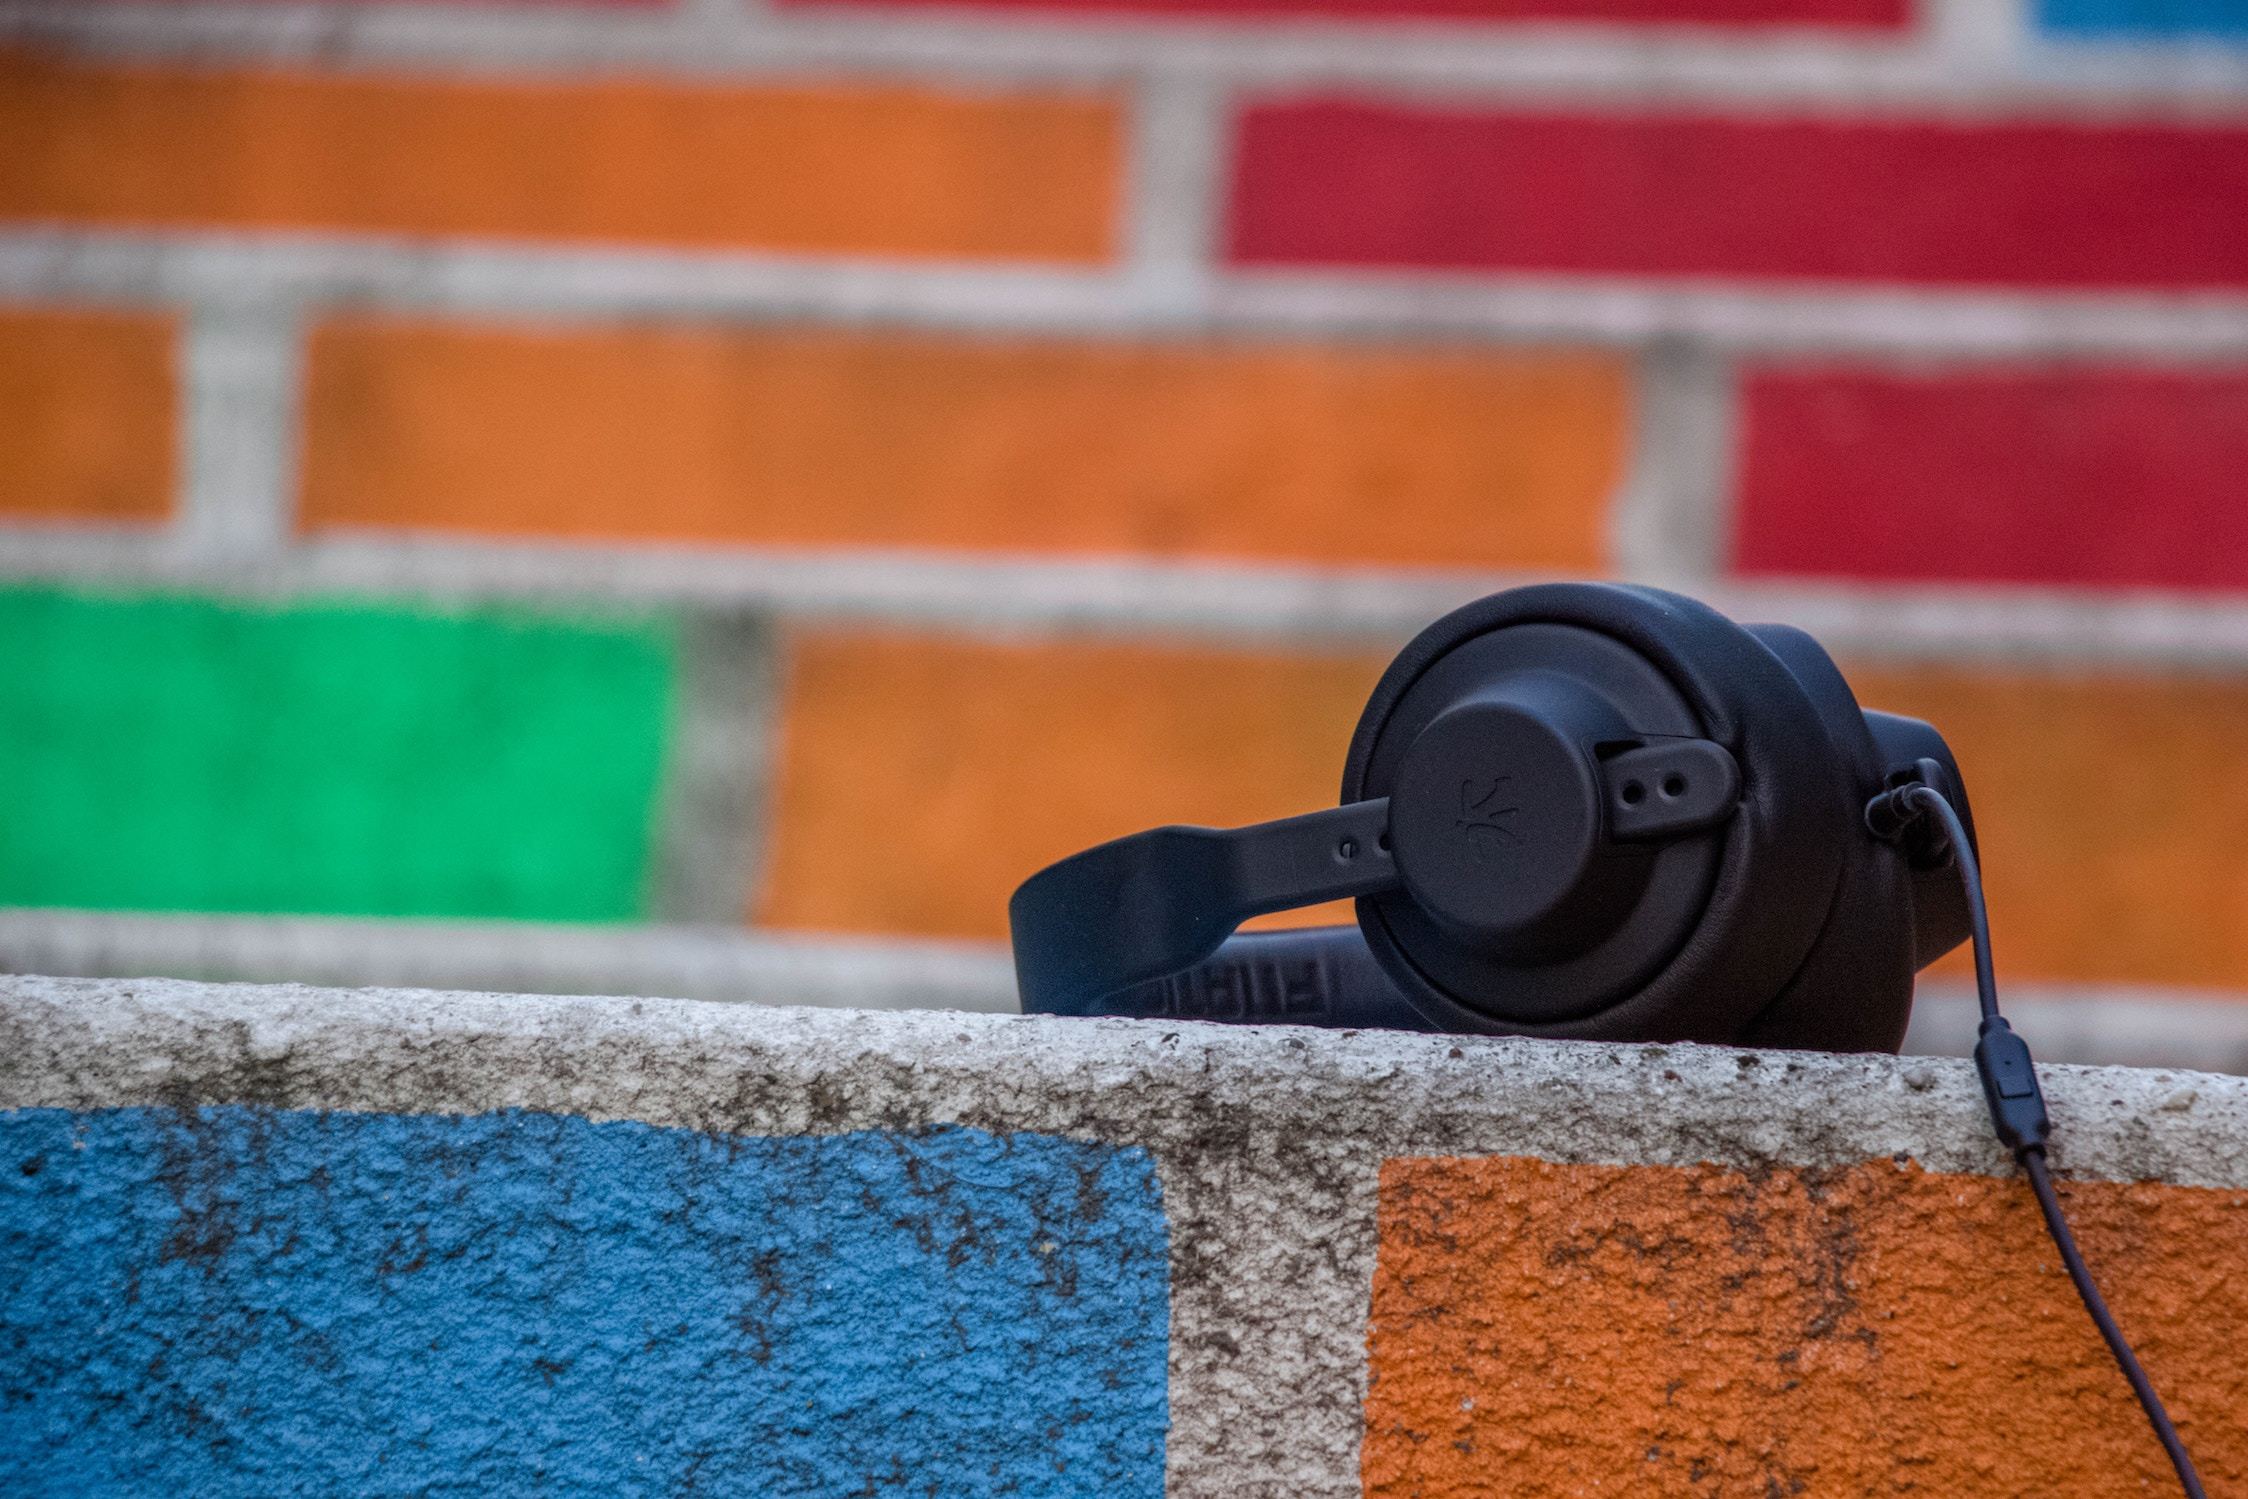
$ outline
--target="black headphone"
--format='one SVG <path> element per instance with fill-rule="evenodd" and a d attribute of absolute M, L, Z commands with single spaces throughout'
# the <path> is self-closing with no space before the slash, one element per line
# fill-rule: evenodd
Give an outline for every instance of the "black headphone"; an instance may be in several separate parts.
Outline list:
<path fill-rule="evenodd" d="M 1025 1011 L 1296 1023 L 1615 1040 L 1686 1040 L 1841 1050 L 1896 1050 L 1909 1017 L 1914 973 L 1969 936 L 1968 910 L 1943 832 L 1925 819 L 1901 837 L 1868 828 L 1868 800 L 1905 784 L 1927 784 L 1955 807 L 1973 840 L 1956 763 L 1937 730 L 1917 720 L 1861 709 L 1836 666 L 1811 636 L 1784 625 L 1741 626 L 1692 599 L 1647 587 L 1564 582 L 1505 591 L 1452 612 L 1415 637 L 1381 677 L 1352 737 L 1337 808 L 1235 830 L 1165 827 L 1094 847 L 1031 876 L 1009 904 L 1015 959 Z M 1355 895 L 1358 926 L 1230 935 L 1247 917 Z"/>
<path fill-rule="evenodd" d="M 2188 1499 L 2205 1494 L 2190 1454 L 2078 1253 L 2045 1159 L 2051 1124 L 2028 1047 L 1999 1013 L 1974 830 L 1956 763 L 1937 730 L 1918 720 L 1862 709 L 1832 660 L 1810 635 L 1784 625 L 1739 625 L 1694 600 L 1653 588 L 1559 583 L 1501 592 L 1449 614 L 1418 635 L 1382 675 L 1355 730 L 1337 808 L 1233 830 L 1167 826 L 1094 847 L 1032 875 L 1009 903 L 1016 967 L 1025 1011 L 1894 1052 L 1904 1037 L 1916 971 L 1972 936 L 1982 1019 L 1974 1057 L 1995 1131 L 2020 1164 L 2072 1281 L 2158 1436 Z M 1351 895 L 1359 925 L 1231 936 L 1247 917 Z"/>

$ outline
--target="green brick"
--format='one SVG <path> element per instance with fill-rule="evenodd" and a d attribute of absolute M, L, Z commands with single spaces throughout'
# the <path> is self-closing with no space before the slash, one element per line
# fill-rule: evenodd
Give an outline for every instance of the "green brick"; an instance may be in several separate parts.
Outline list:
<path fill-rule="evenodd" d="M 416 611 L 354 601 L 260 607 L 180 597 L 117 596 L 28 589 L 0 591 L 0 904 L 96 908 L 608 921 L 644 915 L 661 767 L 677 676 L 677 634 L 670 621 L 560 618 L 520 610 Z"/>

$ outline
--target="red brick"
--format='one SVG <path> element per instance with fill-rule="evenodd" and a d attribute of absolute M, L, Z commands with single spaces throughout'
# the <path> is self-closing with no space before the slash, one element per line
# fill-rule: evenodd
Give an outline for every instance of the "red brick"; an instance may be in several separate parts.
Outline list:
<path fill-rule="evenodd" d="M 1430 267 L 1695 277 L 1804 278 L 1942 284 L 2183 287 L 2248 285 L 2248 126 L 2139 123 L 1984 122 L 1722 117 L 1703 113 L 1587 114 L 1492 112 L 1312 98 L 1254 105 L 1241 119 L 1231 197 L 1230 256 L 1237 264 Z"/>
<path fill-rule="evenodd" d="M 2216 372 L 2104 367 L 1992 368 L 1911 372 L 1819 367 L 1756 370 L 1745 378 L 1735 564 L 1744 573 L 2202 588 L 2248 588 L 2248 369 Z"/>
<path fill-rule="evenodd" d="M 780 0 L 788 9 L 909 9 L 1035 11 L 1062 14 L 1114 14 L 1235 19 L 1245 21 L 1325 20 L 1497 22 L 1543 20 L 1732 25 L 1805 25 L 1895 29 L 1910 23 L 1908 0 L 964 0 L 899 0 Z"/>

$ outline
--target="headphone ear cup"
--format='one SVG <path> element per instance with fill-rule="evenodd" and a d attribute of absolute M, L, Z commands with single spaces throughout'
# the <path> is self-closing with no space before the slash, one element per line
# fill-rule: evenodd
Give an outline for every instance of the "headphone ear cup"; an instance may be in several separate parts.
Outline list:
<path fill-rule="evenodd" d="M 1499 981 L 1470 988 L 1445 979 L 1465 967 L 1388 895 L 1362 898 L 1358 912 L 1370 949 L 1410 1001 L 1442 1027 L 1594 1039 L 1737 1041 L 1805 967 L 1832 919 L 1845 879 L 1845 850 L 1865 839 L 1857 767 L 1839 750 L 1811 693 L 1768 644 L 1705 605 L 1659 590 L 1611 584 L 1554 584 L 1509 591 L 1453 612 L 1412 641 L 1377 685 L 1353 741 L 1342 790 L 1345 802 L 1390 794 L 1407 740 L 1445 706 L 1461 661 L 1503 653 L 1491 640 L 1528 625 L 1600 636 L 1603 650 L 1621 647 L 1664 682 L 1692 722 L 1651 732 L 1696 734 L 1726 747 L 1739 763 L 1742 791 L 1737 815 L 1702 838 L 1706 873 L 1689 920 L 1654 961 L 1607 989 L 1590 992 L 1584 1009 L 1558 1016 L 1533 1014 Z M 1525 987 L 1542 976 L 1525 968 Z"/>
<path fill-rule="evenodd" d="M 1747 1045 L 1844 1051 L 1896 1051 L 1902 1042 L 1911 1011 L 1916 968 L 1915 891 L 1912 872 L 1901 850 L 1872 836 L 1861 820 L 1842 837 L 1842 874 L 1824 923 L 1803 966 L 1738 1038 Z M 1838 767 L 1863 801 L 1882 785 L 1884 756 L 1850 686 L 1821 645 L 1805 632 L 1787 626 L 1753 625 L 1745 628 L 1787 666 L 1818 712 L 1839 761 Z"/>
<path fill-rule="evenodd" d="M 1899 874 L 1895 852 L 1867 839 L 1868 847 L 1850 849 L 1829 918 L 1806 961 L 1775 999 L 1736 1038 L 1741 1045 L 1792 1049 L 1897 1052 L 1903 1041 L 1912 1006 L 1915 970 L 1909 933 L 1911 916 L 1908 882 Z"/>

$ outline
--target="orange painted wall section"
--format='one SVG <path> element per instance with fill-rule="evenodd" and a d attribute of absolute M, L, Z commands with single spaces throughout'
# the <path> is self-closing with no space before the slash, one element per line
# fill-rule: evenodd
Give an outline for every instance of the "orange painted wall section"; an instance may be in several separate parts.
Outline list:
<path fill-rule="evenodd" d="M 1124 343 L 815 329 L 505 329 L 348 320 L 322 327 L 312 339 L 304 525 L 412 528 L 479 535 L 1221 556 L 1590 570 L 1602 563 L 1606 503 L 1622 472 L 1631 398 L 1625 366 L 1600 355 L 1341 345 Z"/>
<path fill-rule="evenodd" d="M 2162 1453 L 2069 1285 L 2023 1181 L 1928 1173 L 1884 1160 L 1832 1171 L 1560 1165 L 1519 1158 L 1393 1160 L 1382 1169 L 1363 1476 L 1368 1499 L 1559 1499 L 1562 1495 L 2103 1496 L 2175 1492 Z M 2063 1188 L 2082 1247 L 2216 1494 L 2248 1493 L 2248 1368 L 2237 1330 L 2248 1323 L 2248 1192 L 2083 1182 Z"/>
<path fill-rule="evenodd" d="M 1860 701 L 1940 724 L 1960 760 L 1979 828 L 2000 978 L 2242 986 L 2248 979 L 2248 778 L 2240 773 L 2248 734 L 2248 683 L 2235 677 L 1982 670 L 1850 669 Z M 1963 954 L 1950 961 L 1958 973 L 1967 973 Z"/>
<path fill-rule="evenodd" d="M 1141 644 L 1036 645 L 870 633 L 799 635 L 788 649 L 773 836 L 756 917 L 779 927 L 993 938 L 1005 935 L 1005 903 L 1015 884 L 1041 866 L 1092 843 L 1168 822 L 1225 824 L 1292 814 L 1336 800 L 1348 735 L 1383 662 L 1369 657 L 1288 655 Z M 1348 918 L 1333 910 L 1298 914 L 1304 920 Z"/>
<path fill-rule="evenodd" d="M 60 61 L 20 51 L 0 56 L 0 218 L 110 227 L 201 227 L 237 230 L 325 229 L 389 234 L 654 243 L 669 246 L 1084 262 L 1106 259 L 1116 236 L 1122 127 L 1115 103 L 1090 94 L 954 92 L 870 84 L 697 85 L 649 80 L 173 69 Z"/>
<path fill-rule="evenodd" d="M 975 937 L 1002 936 L 1006 894 L 1035 867 L 1094 842 L 1168 822 L 1231 825 L 1333 805 L 1349 733 L 1385 657 L 1077 640 L 999 641 L 962 636 L 810 631 L 789 639 L 769 851 L 756 918 L 783 927 Z M 1968 777 L 1986 860 L 2001 978 L 2248 987 L 2248 866 L 2248 784 L 2238 776 L 2239 746 L 2248 742 L 2248 686 L 2222 678 L 1849 666 L 1863 702 L 1943 724 Z M 1347 907 L 1327 907 L 1297 921 L 1348 919 Z"/>
<path fill-rule="evenodd" d="M 0 309 L 0 516 L 30 521 L 155 522 L 171 513 L 176 476 L 175 323 L 168 317 L 100 311 Z"/>

